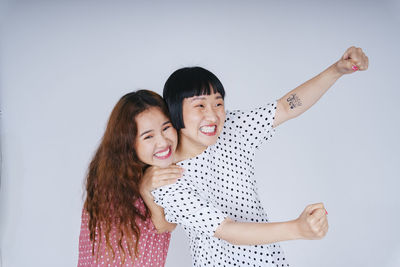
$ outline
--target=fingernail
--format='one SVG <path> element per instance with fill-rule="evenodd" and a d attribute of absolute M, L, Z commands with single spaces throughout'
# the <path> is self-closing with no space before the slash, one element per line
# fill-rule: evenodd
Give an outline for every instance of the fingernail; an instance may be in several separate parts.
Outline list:
<path fill-rule="evenodd" d="M 326 215 L 328 215 L 327 209 L 326 211 Z"/>
<path fill-rule="evenodd" d="M 357 71 L 359 69 L 357 65 L 352 65 L 352 69 L 355 71 Z"/>

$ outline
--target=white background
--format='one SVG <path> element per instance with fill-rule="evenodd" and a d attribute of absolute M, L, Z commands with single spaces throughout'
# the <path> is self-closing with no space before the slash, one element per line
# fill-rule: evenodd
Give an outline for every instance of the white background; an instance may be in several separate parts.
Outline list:
<path fill-rule="evenodd" d="M 184 66 L 199 65 L 211 70 L 221 79 L 227 91 L 226 104 L 228 109 L 253 107 L 274 100 L 335 62 L 350 45 L 361 46 L 370 58 L 370 70 L 344 77 L 307 113 L 278 127 L 275 138 L 258 152 L 257 167 L 259 193 L 272 222 L 296 218 L 307 204 L 323 201 L 329 211 L 330 231 L 322 241 L 290 241 L 281 243 L 292 266 L 394 266 L 400 266 L 400 245 L 399 146 L 399 68 L 400 18 L 399 1 L 388 1 L 199 1 L 195 2 L 145 1 L 2 1 L 0 5 L 1 31 L 0 61 L 1 146 L 2 150 L 0 210 L 1 266 L 76 266 L 78 255 L 78 242 L 84 178 L 87 167 L 103 133 L 111 109 L 123 94 L 141 88 L 152 89 L 160 93 L 167 77 L 176 69 Z M 181 228 L 174 231 L 166 267 L 190 266 L 190 257 L 186 238 Z"/>

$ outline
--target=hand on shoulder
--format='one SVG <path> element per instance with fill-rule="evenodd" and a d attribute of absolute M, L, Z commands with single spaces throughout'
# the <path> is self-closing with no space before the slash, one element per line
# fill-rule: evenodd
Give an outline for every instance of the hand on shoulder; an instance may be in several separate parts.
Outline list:
<path fill-rule="evenodd" d="M 174 183 L 182 176 L 183 172 L 183 168 L 179 166 L 175 165 L 170 165 L 169 167 L 163 168 L 155 166 L 151 166 L 147 168 L 140 182 L 140 190 L 142 197 L 146 194 L 150 194 L 151 191 L 157 188 Z"/>

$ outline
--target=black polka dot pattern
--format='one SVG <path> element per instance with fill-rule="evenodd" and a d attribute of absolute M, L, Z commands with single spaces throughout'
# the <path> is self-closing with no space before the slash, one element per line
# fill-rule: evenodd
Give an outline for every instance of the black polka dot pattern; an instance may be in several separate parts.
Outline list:
<path fill-rule="evenodd" d="M 276 108 L 276 102 L 266 106 L 248 111 L 238 111 L 228 112 L 222 133 L 215 144 L 196 157 L 178 163 L 185 169 L 184 176 L 173 185 L 165 186 L 153 191 L 155 202 L 164 208 L 166 219 L 171 222 L 181 224 L 189 237 L 193 266 L 246 266 L 257 267 L 266 266 L 283 267 L 289 266 L 279 244 L 274 244 L 251 246 L 242 246 L 232 245 L 223 240 L 213 237 L 214 232 L 218 226 L 227 216 L 236 221 L 245 222 L 268 222 L 267 215 L 261 205 L 257 192 L 256 181 L 254 175 L 254 160 L 255 150 L 265 141 L 270 139 L 275 131 L 272 127 Z"/>
<path fill-rule="evenodd" d="M 196 236 L 202 235 L 209 236 L 213 236 L 215 231 L 218 226 L 226 217 L 226 215 L 216 208 L 201 195 L 196 188 L 192 186 L 190 182 L 192 179 L 188 174 L 178 183 L 172 186 L 166 186 L 154 191 L 155 202 L 159 205 L 165 208 L 165 217 L 168 221 L 181 224 L 182 226 L 190 228 L 191 231 L 195 232 Z"/>

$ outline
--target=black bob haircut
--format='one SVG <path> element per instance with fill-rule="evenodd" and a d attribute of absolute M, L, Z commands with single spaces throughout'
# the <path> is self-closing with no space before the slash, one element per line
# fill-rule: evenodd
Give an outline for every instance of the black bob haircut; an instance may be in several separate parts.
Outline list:
<path fill-rule="evenodd" d="M 207 95 L 214 93 L 220 93 L 220 94 L 224 100 L 225 95 L 225 91 L 223 86 L 219 79 L 211 72 L 201 67 L 186 67 L 177 70 L 170 75 L 164 86 L 163 93 L 163 97 L 168 106 L 171 117 L 171 121 L 173 125 L 178 131 L 183 128 L 185 128 L 183 120 L 182 108 L 183 100 L 194 96 Z"/>

